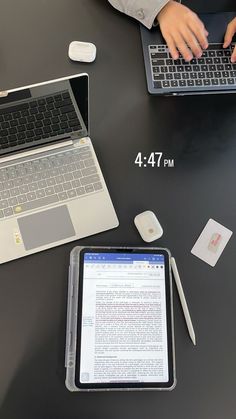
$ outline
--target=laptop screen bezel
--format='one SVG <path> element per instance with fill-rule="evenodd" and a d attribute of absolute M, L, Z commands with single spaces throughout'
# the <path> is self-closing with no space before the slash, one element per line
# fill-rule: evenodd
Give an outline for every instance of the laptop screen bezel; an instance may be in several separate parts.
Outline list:
<path fill-rule="evenodd" d="M 60 82 L 68 81 L 79 109 L 86 129 L 81 132 L 81 137 L 89 136 L 90 132 L 89 98 L 89 77 L 87 73 L 82 73 L 73 75 L 47 81 L 24 86 L 7 90 L 8 91 L 0 91 L 0 107 L 5 106 L 3 105 L 10 106 L 16 104 L 18 101 L 30 99 L 33 97 L 32 91 L 36 88 L 38 92 L 40 87 L 44 87 L 48 85 L 54 86 L 56 91 L 56 84 Z M 0 153 L 0 159 L 8 154 L 17 153 L 25 151 L 29 147 L 26 145 L 25 147 L 13 148 L 6 153 Z M 45 142 L 40 144 L 34 143 L 33 148 L 40 146 L 49 145 L 50 141 Z M 79 87 L 78 91 L 83 93 L 80 95 L 76 94 L 78 85 Z M 58 139 L 58 140 L 50 142 L 55 144 L 63 139 Z M 77 137 L 79 139 L 79 132 Z"/>

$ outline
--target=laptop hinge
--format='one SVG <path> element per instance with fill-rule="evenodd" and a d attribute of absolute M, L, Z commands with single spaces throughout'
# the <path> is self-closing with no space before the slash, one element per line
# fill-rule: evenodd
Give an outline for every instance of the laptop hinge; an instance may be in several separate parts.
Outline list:
<path fill-rule="evenodd" d="M 1 157 L 0 159 L 0 163 L 11 161 L 23 158 L 34 155 L 52 150 L 58 149 L 64 147 L 71 145 L 73 145 L 73 141 L 71 140 L 67 140 L 69 141 L 66 141 L 50 145 L 46 146 L 45 145 L 41 147 L 37 148 L 32 148 L 34 149 L 30 150 L 13 155 L 12 154 L 6 157 Z"/>

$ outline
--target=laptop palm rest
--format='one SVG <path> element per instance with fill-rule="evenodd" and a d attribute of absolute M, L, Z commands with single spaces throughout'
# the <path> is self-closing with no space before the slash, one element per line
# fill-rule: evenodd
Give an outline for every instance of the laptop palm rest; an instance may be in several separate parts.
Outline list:
<path fill-rule="evenodd" d="M 63 240 L 76 235 L 71 219 L 67 206 L 65 205 L 58 207 L 54 208 L 34 214 L 23 217 L 17 219 L 22 239 L 26 250 L 31 250 L 36 248 L 42 246 L 62 240 Z"/>

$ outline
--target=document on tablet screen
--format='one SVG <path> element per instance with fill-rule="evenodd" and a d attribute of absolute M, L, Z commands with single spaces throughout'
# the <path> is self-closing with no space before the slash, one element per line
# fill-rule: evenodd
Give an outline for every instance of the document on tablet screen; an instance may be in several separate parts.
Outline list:
<path fill-rule="evenodd" d="M 166 305 L 165 275 L 164 256 L 160 254 L 139 253 L 84 253 L 84 260 L 81 332 L 80 368 L 80 382 L 85 383 L 138 382 L 148 383 L 157 382 L 168 382 L 169 378 L 168 363 L 168 351 Z"/>

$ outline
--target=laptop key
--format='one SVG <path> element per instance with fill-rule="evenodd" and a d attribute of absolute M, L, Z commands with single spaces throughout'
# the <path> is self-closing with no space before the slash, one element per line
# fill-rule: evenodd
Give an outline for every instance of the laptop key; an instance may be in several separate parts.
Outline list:
<path fill-rule="evenodd" d="M 78 180 L 80 179 L 76 179 L 71 182 L 72 183 L 72 187 L 75 188 L 82 186 L 81 185 L 80 181 Z"/>
<path fill-rule="evenodd" d="M 58 184 L 56 185 L 55 185 L 54 189 L 56 193 L 63 192 L 63 188 L 62 184 Z"/>
<path fill-rule="evenodd" d="M 226 79 L 220 79 L 220 85 L 226 85 Z"/>
<path fill-rule="evenodd" d="M 69 190 L 67 193 L 69 198 L 73 198 L 76 197 L 76 191 L 72 189 L 73 190 Z"/>
<path fill-rule="evenodd" d="M 10 190 L 11 196 L 11 197 L 19 195 L 19 188 L 17 187 L 15 188 L 14 188 Z"/>
<path fill-rule="evenodd" d="M 0 195 L 0 199 L 5 199 L 10 197 L 10 191 L 9 190 L 5 190 L 1 192 Z"/>
<path fill-rule="evenodd" d="M 199 80 L 195 80 L 195 85 L 198 86 L 202 86 L 203 83 L 201 79 L 197 79 Z"/>
<path fill-rule="evenodd" d="M 12 208 L 9 207 L 9 208 L 4 209 L 3 212 L 5 217 L 13 215 L 13 211 Z"/>
<path fill-rule="evenodd" d="M 18 203 L 20 204 L 26 202 L 27 202 L 27 197 L 24 193 L 23 195 L 19 195 L 18 198 Z"/>
<path fill-rule="evenodd" d="M 205 73 L 203 72 L 199 72 L 198 75 L 199 79 L 204 79 L 205 77 Z"/>
<path fill-rule="evenodd" d="M 15 197 L 11 197 L 13 198 L 9 198 L 8 201 L 9 206 L 14 206 L 18 204 L 18 199 Z"/>
<path fill-rule="evenodd" d="M 181 74 L 177 73 L 173 73 L 175 74 L 173 75 L 175 80 L 180 80 L 181 78 Z M 183 77 L 184 75 L 183 73 L 182 77 L 185 78 Z"/>
<path fill-rule="evenodd" d="M 228 78 L 227 81 L 227 83 L 231 85 L 235 84 L 234 81 L 234 79 L 232 78 Z"/>
<path fill-rule="evenodd" d="M 90 185 L 85 186 L 85 191 L 88 193 L 90 193 L 94 191 L 93 185 L 90 184 Z"/>
<path fill-rule="evenodd" d="M 67 182 L 73 180 L 73 174 L 71 173 L 67 173 L 65 174 L 64 175 L 65 181 Z"/>
<path fill-rule="evenodd" d="M 165 79 L 164 74 L 156 74 L 155 73 L 154 78 L 155 81 L 164 80 Z M 71 121 L 69 121 L 69 124 L 71 124 Z"/>
<path fill-rule="evenodd" d="M 168 80 L 164 80 L 162 83 L 162 87 L 166 88 L 169 87 L 170 87 L 170 82 Z"/>
<path fill-rule="evenodd" d="M 51 195 L 52 195 L 56 192 L 55 191 L 53 187 L 49 187 L 45 189 L 45 192 L 46 196 Z"/>
<path fill-rule="evenodd" d="M 194 86 L 194 80 L 187 80 L 187 86 Z"/>
<path fill-rule="evenodd" d="M 84 187 L 80 187 L 76 189 L 76 192 L 78 196 L 85 194 L 85 190 Z"/>
<path fill-rule="evenodd" d="M 27 195 L 27 199 L 30 201 L 37 199 L 36 198 L 36 196 L 35 192 L 29 192 Z"/>
<path fill-rule="evenodd" d="M 229 76 L 229 71 L 224 71 L 223 70 L 222 75 L 224 78 L 228 78 Z"/>
<path fill-rule="evenodd" d="M 212 71 L 216 71 L 217 70 L 216 65 L 212 64 L 213 65 L 209 65 L 209 70 Z"/>
<path fill-rule="evenodd" d="M 88 176 L 80 179 L 81 185 L 83 186 L 87 185 L 91 183 L 94 183 L 100 180 L 99 175 L 90 175 L 92 176 Z"/>
<path fill-rule="evenodd" d="M 63 185 L 64 191 L 72 189 L 72 185 L 71 182 L 65 182 Z"/>
<path fill-rule="evenodd" d="M 13 209 L 14 214 L 18 214 L 23 212 L 39 208 L 44 206 L 51 205 L 60 201 L 57 195 L 55 194 L 53 195 L 51 195 L 44 198 L 38 199 L 32 200 L 34 201 L 24 203 L 20 205 L 14 206 Z"/>
<path fill-rule="evenodd" d="M 58 194 L 59 201 L 60 200 L 64 200 L 68 199 L 68 196 L 66 192 L 62 192 Z"/>
<path fill-rule="evenodd" d="M 8 201 L 6 200 L 1 200 L 0 203 L 0 209 L 4 209 L 8 207 Z"/>
<path fill-rule="evenodd" d="M 101 190 L 102 189 L 102 185 L 101 182 L 98 182 L 93 184 L 95 192 L 96 191 Z"/>
<path fill-rule="evenodd" d="M 41 190 L 36 191 L 36 196 L 37 198 L 41 198 L 45 197 L 45 192 L 42 188 Z"/>
<path fill-rule="evenodd" d="M 84 152 L 80 153 L 79 158 L 80 156 L 80 160 L 84 160 L 89 158 L 93 156 L 92 155 L 90 151 L 86 152 Z"/>
<path fill-rule="evenodd" d="M 85 176 L 92 175 L 97 173 L 97 170 L 95 166 L 91 166 L 91 167 L 83 169 L 82 172 L 83 176 Z"/>
<path fill-rule="evenodd" d="M 212 79 L 211 81 L 212 85 L 219 85 L 219 80 L 217 79 Z"/>
<path fill-rule="evenodd" d="M 209 79 L 205 79 L 204 81 L 203 79 L 203 83 L 206 87 L 207 86 L 211 85 L 211 83 Z"/>
<path fill-rule="evenodd" d="M 209 80 L 210 77 L 210 79 L 214 77 L 214 76 L 213 72 L 206 72 L 206 76 Z"/>

